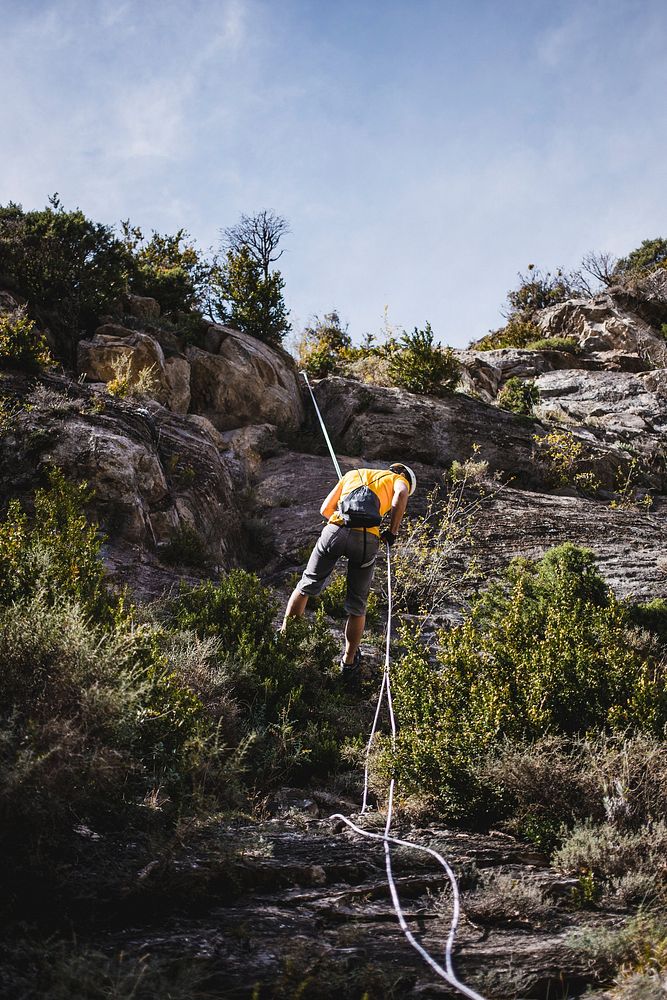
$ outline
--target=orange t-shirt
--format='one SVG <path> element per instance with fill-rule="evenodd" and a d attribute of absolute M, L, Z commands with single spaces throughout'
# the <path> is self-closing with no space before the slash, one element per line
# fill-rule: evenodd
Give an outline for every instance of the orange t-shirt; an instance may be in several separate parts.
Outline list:
<path fill-rule="evenodd" d="M 368 486 L 379 499 L 380 507 L 380 515 L 384 516 L 391 508 L 396 481 L 400 479 L 406 483 L 406 478 L 388 470 L 368 469 L 364 468 L 351 470 L 341 479 L 342 487 L 340 501 L 357 488 L 363 485 Z M 338 510 L 329 519 L 329 523 L 340 525 L 345 524 Z M 365 530 L 375 535 L 379 537 L 379 527 L 370 527 Z M 364 530 L 361 528 L 352 530 Z"/>

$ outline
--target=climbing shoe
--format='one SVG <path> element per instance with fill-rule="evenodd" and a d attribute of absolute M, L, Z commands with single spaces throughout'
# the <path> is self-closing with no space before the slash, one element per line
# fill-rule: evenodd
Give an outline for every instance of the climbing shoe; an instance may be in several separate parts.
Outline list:
<path fill-rule="evenodd" d="M 343 657 L 340 662 L 340 677 L 346 687 L 353 688 L 359 688 L 361 681 L 361 670 L 362 654 L 358 648 L 351 664 L 346 663 Z"/>

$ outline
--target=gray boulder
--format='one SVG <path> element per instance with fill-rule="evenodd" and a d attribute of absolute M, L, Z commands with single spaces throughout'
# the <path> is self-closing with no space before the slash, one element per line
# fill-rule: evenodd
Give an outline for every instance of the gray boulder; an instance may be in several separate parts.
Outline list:
<path fill-rule="evenodd" d="M 174 412 L 184 414 L 188 412 L 191 397 L 190 380 L 190 365 L 184 357 L 175 355 L 166 358 L 164 369 L 165 374 L 166 394 L 165 402 L 168 408 Z"/>
<path fill-rule="evenodd" d="M 270 423 L 280 428 L 296 428 L 301 424 L 304 414 L 297 373 L 294 363 L 286 353 L 238 331 L 227 329 L 227 335 L 220 341 L 218 354 L 213 354 L 195 347 L 189 347 L 185 353 L 191 367 L 191 411 L 206 416 L 219 430 L 230 430 L 252 423 Z"/>
<path fill-rule="evenodd" d="M 656 333 L 649 323 L 620 304 L 617 296 L 606 292 L 589 299 L 572 299 L 542 310 L 537 318 L 537 324 L 544 337 L 567 336 L 577 338 L 582 348 L 590 352 L 613 350 L 642 357 L 663 368 L 667 363 L 667 345 Z"/>
<path fill-rule="evenodd" d="M 640 445 L 653 437 L 655 445 L 667 429 L 667 369 L 645 373 L 573 371 L 544 373 L 535 381 L 542 399 L 535 411 L 542 416 L 559 415 L 577 423 L 601 429 L 616 437 L 631 439 L 641 436 Z"/>
<path fill-rule="evenodd" d="M 143 368 L 152 368 L 161 385 L 165 386 L 165 359 L 163 351 L 157 341 L 144 332 L 130 330 L 115 324 L 106 324 L 98 329 L 91 340 L 81 340 L 78 345 L 78 368 L 88 381 L 97 382 L 107 382 L 114 378 L 114 364 L 119 358 L 128 357 L 131 361 L 131 375 L 136 376 Z"/>
<path fill-rule="evenodd" d="M 130 293 L 124 296 L 123 306 L 128 314 L 145 323 L 150 324 L 155 322 L 159 319 L 161 310 L 158 301 L 151 297 L 138 295 Z"/>

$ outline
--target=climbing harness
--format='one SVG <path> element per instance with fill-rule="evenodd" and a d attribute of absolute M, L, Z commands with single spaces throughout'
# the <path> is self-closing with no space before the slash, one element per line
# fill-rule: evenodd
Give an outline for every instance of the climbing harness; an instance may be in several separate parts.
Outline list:
<path fill-rule="evenodd" d="M 445 858 L 434 849 L 391 836 L 395 780 L 393 776 L 390 781 L 384 834 L 375 833 L 363 829 L 342 814 L 333 814 L 329 819 L 342 821 L 347 827 L 365 838 L 382 841 L 384 849 L 386 873 L 392 902 L 400 927 L 409 943 L 420 955 L 433 971 L 470 1000 L 486 1000 L 483 996 L 464 984 L 457 978 L 453 964 L 452 956 L 460 915 L 460 896 L 456 876 Z M 413 935 L 409 928 L 404 915 L 393 875 L 391 859 L 391 843 L 430 855 L 442 866 L 449 880 L 452 891 L 452 918 L 445 948 L 445 963 L 444 967 L 435 960 Z M 390 682 L 390 649 L 393 609 L 390 547 L 386 544 L 388 607 L 384 664 L 382 681 L 370 735 L 366 748 L 364 775 L 364 787 L 361 814 L 368 810 L 369 768 L 370 755 L 378 724 L 384 698 L 386 698 L 391 732 L 392 750 L 396 747 L 396 726 Z M 302 372 L 315 407 L 336 470 L 341 478 L 340 469 L 322 417 L 306 374 Z"/>

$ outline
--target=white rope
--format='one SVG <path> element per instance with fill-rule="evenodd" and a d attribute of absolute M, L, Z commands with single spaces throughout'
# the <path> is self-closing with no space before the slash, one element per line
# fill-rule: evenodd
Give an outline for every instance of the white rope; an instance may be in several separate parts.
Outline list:
<path fill-rule="evenodd" d="M 393 906 L 401 928 L 407 940 L 434 972 L 471 1000 L 485 1000 L 482 996 L 458 980 L 454 969 L 452 955 L 460 917 L 460 897 L 456 876 L 445 858 L 434 849 L 390 836 L 393 813 L 395 780 L 392 776 L 389 788 L 386 820 L 384 834 L 379 834 L 364 830 L 341 814 L 334 814 L 329 818 L 341 820 L 351 829 L 363 837 L 382 841 L 384 846 L 386 872 Z M 410 931 L 402 909 L 392 870 L 390 843 L 428 854 L 434 858 L 444 869 L 451 885 L 453 902 L 450 928 L 445 947 L 445 968 L 436 962 Z M 364 793 L 361 813 L 366 812 L 369 780 L 369 759 L 373 741 L 377 728 L 383 697 L 386 693 L 391 733 L 392 751 L 396 748 L 396 726 L 390 680 L 390 651 L 392 616 L 392 586 L 390 549 L 387 545 L 387 577 L 388 611 L 383 677 L 370 737 L 367 745 L 364 776 Z"/>
<path fill-rule="evenodd" d="M 334 814 L 329 818 L 340 820 L 360 836 L 383 841 L 387 863 L 387 874 L 392 901 L 400 926 L 408 941 L 435 972 L 471 1000 L 486 1000 L 483 996 L 468 987 L 458 979 L 453 968 L 452 955 L 460 913 L 460 899 L 456 878 L 451 868 L 443 857 L 433 849 L 388 835 L 386 831 L 382 834 L 364 830 L 341 814 Z M 390 843 L 426 853 L 435 858 L 445 870 L 452 886 L 453 898 L 453 914 L 445 950 L 446 960 L 446 969 L 437 963 L 417 940 L 409 929 L 403 913 L 391 870 L 389 848 Z M 390 797 L 393 793 L 393 779 L 390 786 Z"/>
<path fill-rule="evenodd" d="M 340 820 L 356 833 L 369 839 L 382 841 L 384 846 L 386 872 L 393 906 L 401 928 L 407 940 L 434 972 L 471 1000 L 486 1000 L 483 996 L 463 984 L 455 974 L 452 956 L 460 915 L 460 897 L 456 876 L 445 858 L 432 848 L 390 836 L 393 813 L 395 782 L 393 776 L 390 780 L 385 828 L 383 835 L 364 830 L 342 814 L 334 814 L 329 818 Z M 451 924 L 445 947 L 445 968 L 441 966 L 418 941 L 411 932 L 405 919 L 392 871 L 390 843 L 431 855 L 443 867 L 451 884 L 453 903 Z M 386 697 L 390 722 L 392 750 L 395 751 L 397 733 L 390 682 L 390 648 L 393 610 L 390 547 L 386 545 L 388 608 L 383 676 L 370 736 L 366 748 L 364 776 L 364 789 L 361 813 L 366 813 L 369 783 L 369 766 L 371 749 L 376 733 L 384 695 Z M 302 372 L 309 390 L 334 464 L 340 480 L 342 473 L 306 373 Z"/>
<path fill-rule="evenodd" d="M 320 423 L 332 460 L 338 476 L 339 480 L 343 478 L 343 475 L 322 417 L 307 375 L 306 371 L 301 371 L 306 383 Z"/>

